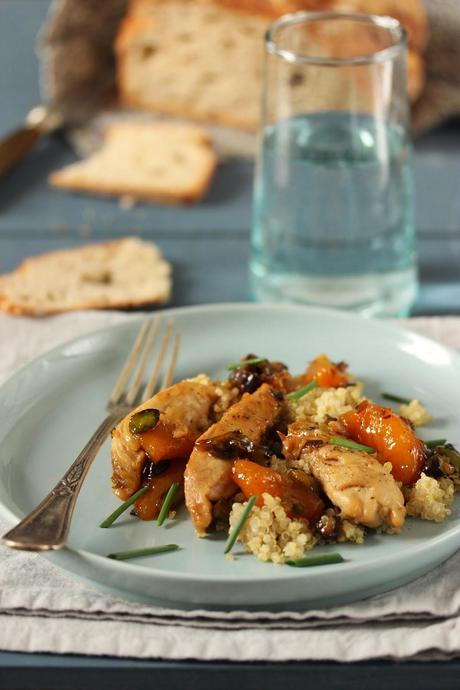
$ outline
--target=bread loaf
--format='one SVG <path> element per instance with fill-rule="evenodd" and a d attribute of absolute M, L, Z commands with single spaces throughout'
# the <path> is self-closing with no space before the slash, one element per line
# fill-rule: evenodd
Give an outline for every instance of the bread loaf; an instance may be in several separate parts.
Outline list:
<path fill-rule="evenodd" d="M 25 260 L 14 272 L 0 276 L 0 310 L 11 314 L 36 316 L 83 309 L 100 309 L 131 308 L 164 303 L 169 299 L 171 284 L 171 267 L 162 257 L 156 246 L 136 238 L 126 238 L 102 244 L 94 244 L 75 249 L 56 251 Z"/>
<path fill-rule="evenodd" d="M 116 48 L 119 93 L 122 103 L 137 108 L 255 131 L 259 125 L 263 54 L 263 36 L 270 20 L 285 13 L 300 10 L 329 10 L 352 11 L 394 15 L 408 30 L 411 48 L 409 67 L 410 96 L 415 99 L 420 93 L 423 83 L 423 64 L 419 53 L 425 46 L 428 32 L 426 17 L 420 0 L 410 0 L 406 3 L 398 0 L 131 0 L 128 12 L 120 27 L 116 42 Z"/>
<path fill-rule="evenodd" d="M 194 126 L 156 122 L 130 121 L 115 122 L 106 129 L 103 147 L 86 160 L 70 165 L 50 175 L 50 183 L 57 187 L 73 190 L 108 195 L 129 196 L 135 199 L 181 203 L 198 201 L 208 189 L 216 164 L 216 157 L 210 145 L 207 131 Z"/>
<path fill-rule="evenodd" d="M 260 107 L 260 90 L 263 48 L 262 38 L 267 22 L 264 16 L 231 10 L 217 3 L 183 0 L 148 0 L 133 3 L 121 27 L 116 44 L 118 60 L 118 82 L 122 102 L 134 107 L 234 127 L 252 130 L 257 127 Z"/>

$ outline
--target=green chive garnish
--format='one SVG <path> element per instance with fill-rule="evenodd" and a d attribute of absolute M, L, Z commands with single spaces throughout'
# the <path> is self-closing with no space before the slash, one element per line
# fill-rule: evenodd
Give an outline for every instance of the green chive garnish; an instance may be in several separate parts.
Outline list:
<path fill-rule="evenodd" d="M 224 554 L 229 553 L 233 547 L 240 532 L 252 509 L 254 505 L 259 497 L 258 495 L 253 495 L 248 501 L 242 514 L 235 527 L 229 536 L 225 545 Z"/>
<path fill-rule="evenodd" d="M 376 451 L 374 448 L 354 442 L 354 441 L 347 439 L 335 437 L 332 437 L 329 442 L 330 443 L 337 446 L 340 446 L 354 450 L 362 451 L 371 454 L 375 453 Z"/>
<path fill-rule="evenodd" d="M 157 525 L 162 526 L 169 512 L 172 502 L 177 491 L 179 487 L 179 483 L 173 483 L 170 487 L 165 497 L 159 514 L 157 520 Z"/>
<path fill-rule="evenodd" d="M 108 554 L 108 558 L 119 560 L 126 560 L 134 558 L 158 554 L 177 550 L 180 547 L 176 544 L 169 544 L 148 548 L 125 551 Z"/>
<path fill-rule="evenodd" d="M 408 404 L 412 401 L 411 400 L 400 396 L 385 392 L 381 394 L 382 398 L 390 401 L 402 404 Z"/>
<path fill-rule="evenodd" d="M 133 504 L 137 501 L 137 499 L 141 496 L 148 490 L 149 486 L 143 486 L 136 492 L 119 506 L 116 510 L 105 519 L 100 525 L 101 528 L 107 528 L 124 512 Z"/>
<path fill-rule="evenodd" d="M 310 383 L 303 387 L 287 395 L 287 398 L 291 401 L 295 401 L 301 398 L 314 389 L 319 385 L 316 381 L 311 381 Z"/>
<path fill-rule="evenodd" d="M 286 561 L 286 564 L 293 567 L 309 567 L 340 563 L 346 560 L 337 552 L 333 552 L 331 553 L 314 556 L 307 556 L 302 558 L 296 559 L 291 559 Z"/>
<path fill-rule="evenodd" d="M 267 361 L 266 358 L 251 358 L 253 359 L 241 360 L 239 363 L 233 362 L 226 365 L 227 370 L 234 370 L 243 367 L 247 365 L 254 365 L 259 364 L 265 361 Z"/>
<path fill-rule="evenodd" d="M 430 440 L 425 442 L 425 445 L 430 449 L 446 445 L 447 439 L 433 439 L 435 440 Z"/>

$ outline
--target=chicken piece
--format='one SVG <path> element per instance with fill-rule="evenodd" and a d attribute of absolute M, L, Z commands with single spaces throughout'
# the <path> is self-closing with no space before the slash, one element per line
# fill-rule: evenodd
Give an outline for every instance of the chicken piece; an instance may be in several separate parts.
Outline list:
<path fill-rule="evenodd" d="M 191 452 L 195 441 L 211 424 L 212 407 L 218 396 L 212 382 L 204 376 L 199 378 L 182 381 L 162 391 L 140 405 L 123 419 L 112 432 L 112 487 L 115 494 L 124 501 L 140 488 L 142 470 L 147 459 L 156 462 L 166 459 L 186 459 Z M 134 414 L 147 409 L 155 409 L 160 411 L 160 418 L 154 429 L 134 434 L 130 429 L 130 420 Z"/>
<path fill-rule="evenodd" d="M 397 530 L 403 526 L 405 517 L 404 497 L 392 475 L 374 456 L 362 451 L 354 450 L 331 444 L 332 433 L 310 425 L 301 424 L 297 422 L 290 426 L 287 435 L 284 439 L 283 447 L 287 457 L 296 459 L 298 465 L 311 472 L 321 484 L 324 491 L 334 505 L 340 509 L 342 518 L 373 528 L 386 525 Z"/>
<path fill-rule="evenodd" d="M 282 408 L 283 396 L 275 391 L 267 384 L 262 384 L 254 393 L 245 395 L 226 412 L 220 420 L 206 431 L 199 439 L 191 455 L 185 471 L 185 501 L 193 522 L 197 534 L 201 536 L 211 524 L 213 515 L 212 503 L 230 496 L 238 489 L 232 478 L 232 462 L 227 459 L 222 459 L 199 447 L 204 441 L 237 431 L 256 445 L 261 442 L 265 433 L 276 421 Z"/>

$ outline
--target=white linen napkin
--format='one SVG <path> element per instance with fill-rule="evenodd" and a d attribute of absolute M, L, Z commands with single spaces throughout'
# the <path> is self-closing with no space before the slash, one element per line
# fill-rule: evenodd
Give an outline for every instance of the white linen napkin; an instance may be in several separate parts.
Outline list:
<path fill-rule="evenodd" d="M 103 592 L 59 570 L 37 554 L 27 554 L 0 547 L 0 649 L 12 651 L 30 651 L 176 659 L 225 659 L 243 661 L 331 660 L 354 661 L 372 658 L 449 658 L 460 654 L 460 596 L 459 585 L 460 554 L 413 583 L 383 595 L 349 605 L 326 610 L 264 612 L 200 610 L 186 611 L 130 602 Z M 68 339 L 140 315 L 111 312 L 79 312 L 43 319 L 14 318 L 0 315 L 0 382 L 16 368 L 42 352 Z M 414 318 L 401 324 L 460 350 L 460 318 Z M 0 533 L 8 527 L 0 521 Z"/>

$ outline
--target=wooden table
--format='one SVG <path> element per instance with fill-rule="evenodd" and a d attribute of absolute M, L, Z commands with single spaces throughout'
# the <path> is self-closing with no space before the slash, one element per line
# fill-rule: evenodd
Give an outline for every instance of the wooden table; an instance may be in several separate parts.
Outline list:
<path fill-rule="evenodd" d="M 46 180 L 48 172 L 76 158 L 63 137 L 54 137 L 46 142 L 6 180 L 0 184 L 0 273 L 10 270 L 24 257 L 54 249 L 133 234 L 155 241 L 174 266 L 173 306 L 215 302 L 250 300 L 247 274 L 248 242 L 251 218 L 252 162 L 237 162 L 221 165 L 207 201 L 196 207 L 181 209 L 176 208 L 139 206 L 129 211 L 121 209 L 116 202 L 68 195 L 48 188 Z M 180 687 L 188 689 L 211 687 L 216 690 L 238 687 L 272 690 L 287 686 L 292 690 L 309 686 L 323 690 L 344 690 L 368 687 L 373 689 L 457 690 L 460 685 L 460 663 L 398 664 L 387 662 L 371 662 L 345 665 L 329 663 L 249 664 L 145 661 L 67 656 L 0 653 L 0 689 L 67 690 L 149 687 L 164 690 Z M 460 126 L 451 124 L 416 141 L 414 162 L 417 196 L 417 228 L 421 286 L 413 314 L 460 314 Z M 0 0 L 0 136 L 18 123 L 30 107 L 39 102 L 38 71 L 34 48 L 37 31 L 46 14 L 49 0 Z"/>

